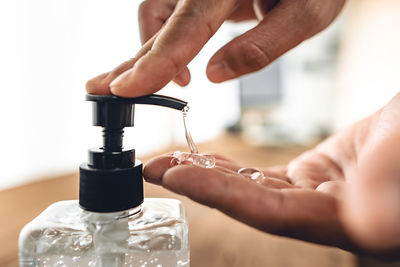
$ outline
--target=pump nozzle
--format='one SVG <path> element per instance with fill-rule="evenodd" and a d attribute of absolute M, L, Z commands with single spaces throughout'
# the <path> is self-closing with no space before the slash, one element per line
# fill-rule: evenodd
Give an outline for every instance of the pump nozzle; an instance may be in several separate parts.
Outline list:
<path fill-rule="evenodd" d="M 89 162 L 80 166 L 80 204 L 84 209 L 97 212 L 108 212 L 124 210 L 137 206 L 143 201 L 142 163 L 135 159 L 135 149 L 131 149 L 123 148 L 123 140 L 124 127 L 132 127 L 134 124 L 134 108 L 135 104 L 145 104 L 162 106 L 172 108 L 178 110 L 182 110 L 187 106 L 187 102 L 170 97 L 159 95 L 151 95 L 135 98 L 125 98 L 109 95 L 105 96 L 101 95 L 92 95 L 88 94 L 85 99 L 93 102 L 93 125 L 103 127 L 103 146 L 89 150 Z"/>
<path fill-rule="evenodd" d="M 88 94 L 85 99 L 93 102 L 93 125 L 111 129 L 130 127 L 134 125 L 134 104 L 145 104 L 163 106 L 179 110 L 183 110 L 187 103 L 187 102 L 170 97 L 159 95 L 151 95 L 135 98 L 124 98 L 111 95 L 94 95 Z"/>
<path fill-rule="evenodd" d="M 162 106 L 171 108 L 179 110 L 183 110 L 186 105 L 187 107 L 187 102 L 174 98 L 166 96 L 160 95 L 153 95 L 155 94 L 134 98 L 124 98 L 116 96 L 110 95 L 105 96 L 103 95 L 96 95 L 88 94 L 85 99 L 89 101 L 104 102 L 110 103 L 141 104 L 145 104 Z"/>

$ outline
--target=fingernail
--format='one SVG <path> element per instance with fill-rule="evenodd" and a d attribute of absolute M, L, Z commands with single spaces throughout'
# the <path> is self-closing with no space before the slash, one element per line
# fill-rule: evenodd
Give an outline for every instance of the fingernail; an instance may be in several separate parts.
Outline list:
<path fill-rule="evenodd" d="M 212 82 L 222 82 L 235 77 L 234 73 L 226 61 L 219 61 L 221 62 L 217 62 L 210 64 L 207 70 L 207 75 Z"/>

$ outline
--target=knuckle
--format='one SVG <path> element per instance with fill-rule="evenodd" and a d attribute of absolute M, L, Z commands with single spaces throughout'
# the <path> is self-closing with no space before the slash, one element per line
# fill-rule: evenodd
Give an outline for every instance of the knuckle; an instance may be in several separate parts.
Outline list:
<path fill-rule="evenodd" d="M 204 34 L 207 38 L 207 39 L 211 39 L 212 35 L 213 36 L 217 29 L 216 28 L 212 23 L 208 21 L 208 22 L 203 23 L 202 26 Z"/>
<path fill-rule="evenodd" d="M 171 79 L 179 73 L 180 71 L 184 66 L 180 59 L 179 58 L 171 57 L 167 55 L 162 54 L 158 53 L 161 51 L 157 50 L 152 50 L 148 52 L 147 56 L 150 57 L 157 58 L 162 61 L 165 65 L 165 68 L 168 73 L 170 73 Z"/>
<path fill-rule="evenodd" d="M 216 31 L 218 27 L 218 23 L 206 14 L 211 11 L 200 1 L 187 1 L 182 4 L 176 11 L 174 14 L 174 18 L 176 19 L 177 23 L 183 26 L 188 23 L 195 20 L 197 29 L 195 30 L 206 36 L 211 38 Z M 187 25 L 191 27 L 194 25 Z"/>
<path fill-rule="evenodd" d="M 176 6 L 177 2 L 177 0 L 166 1 L 160 0 L 144 0 L 139 6 L 139 16 L 153 16 L 158 17 L 164 20 L 166 20 L 173 12 Z"/>
<path fill-rule="evenodd" d="M 191 21 L 196 20 L 196 32 L 208 40 L 209 39 L 213 36 L 217 29 L 216 25 L 213 23 L 209 21 L 202 21 L 197 18 L 199 16 L 195 15 L 192 11 L 185 12 L 187 11 L 181 11 L 174 14 L 174 18 L 176 22 L 176 24 L 178 24 L 182 27 L 188 27 L 189 30 L 193 30 L 193 24 L 186 23 Z"/>
<path fill-rule="evenodd" d="M 175 16 L 183 19 L 190 19 L 190 18 L 195 16 L 199 13 L 199 9 L 196 5 L 183 3 L 185 4 L 180 5 L 177 9 L 175 13 Z"/>
<path fill-rule="evenodd" d="M 243 62 L 253 70 L 258 70 L 264 67 L 270 63 L 271 62 L 271 58 L 266 48 L 260 46 L 260 45 L 253 41 L 244 41 L 246 42 L 241 42 L 239 46 L 240 51 L 242 51 L 243 55 Z"/>

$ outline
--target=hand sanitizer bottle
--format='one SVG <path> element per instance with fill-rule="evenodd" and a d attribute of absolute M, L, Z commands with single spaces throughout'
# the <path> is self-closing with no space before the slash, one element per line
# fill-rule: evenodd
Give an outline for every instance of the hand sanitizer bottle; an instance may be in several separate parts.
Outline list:
<path fill-rule="evenodd" d="M 20 234 L 19 243 L 20 267 L 59 267 L 63 266 L 118 267 L 126 266 L 139 267 L 166 267 L 189 266 L 189 252 L 188 229 L 184 209 L 180 201 L 173 199 L 143 198 L 142 163 L 135 159 L 135 150 L 123 148 L 122 143 L 124 127 L 134 126 L 134 104 L 151 104 L 183 110 L 187 103 L 177 99 L 163 96 L 153 95 L 137 98 L 122 98 L 114 96 L 103 96 L 87 95 L 87 100 L 93 101 L 93 125 L 103 126 L 103 147 L 89 150 L 89 162 L 80 166 L 80 185 L 79 202 L 75 200 L 63 201 L 52 204 L 36 218 L 24 227 Z"/>

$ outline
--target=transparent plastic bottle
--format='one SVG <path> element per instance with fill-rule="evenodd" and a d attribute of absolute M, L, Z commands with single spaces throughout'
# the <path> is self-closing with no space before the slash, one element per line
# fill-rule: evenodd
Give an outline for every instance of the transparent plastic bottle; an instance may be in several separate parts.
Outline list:
<path fill-rule="evenodd" d="M 76 200 L 58 202 L 51 205 L 35 219 L 23 228 L 19 238 L 20 267 L 53 267 L 66 266 L 115 267 L 125 266 L 164 267 L 189 266 L 189 253 L 188 230 L 184 208 L 178 199 L 146 198 L 141 206 L 122 212 L 103 213 L 89 212 L 82 209 Z"/>
<path fill-rule="evenodd" d="M 189 266 L 189 248 L 188 229 L 184 209 L 180 201 L 172 199 L 154 199 L 144 198 L 143 189 L 143 164 L 135 158 L 135 149 L 122 147 L 124 127 L 134 127 L 134 104 L 146 104 L 162 106 L 183 110 L 187 103 L 178 99 L 157 95 L 152 95 L 136 98 L 123 98 L 112 96 L 87 95 L 86 99 L 93 102 L 93 125 L 103 127 L 103 147 L 89 149 L 88 162 L 80 165 L 79 172 L 79 200 L 57 202 L 49 207 L 45 211 L 23 228 L 20 235 L 19 248 L 20 266 L 47 267 L 120 267 L 124 266 L 135 267 L 178 267 Z"/>

